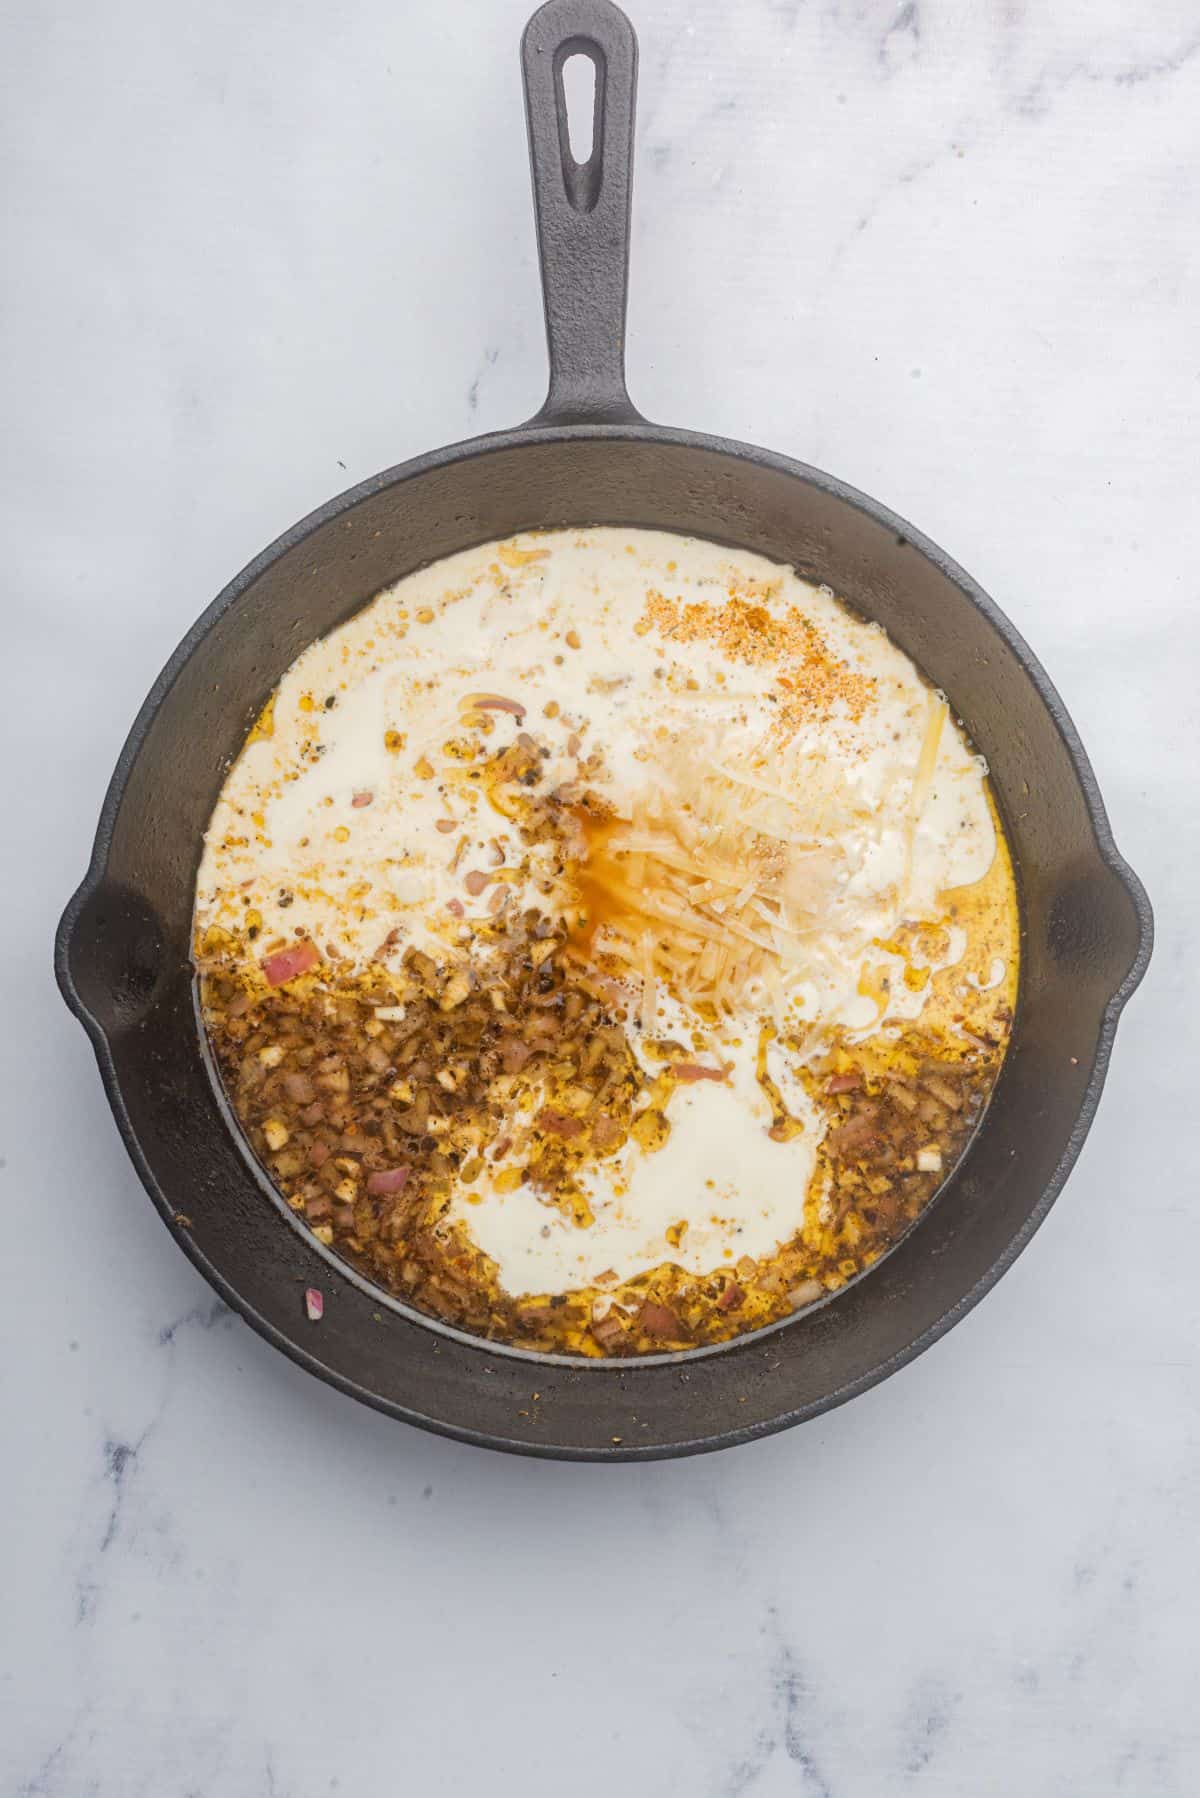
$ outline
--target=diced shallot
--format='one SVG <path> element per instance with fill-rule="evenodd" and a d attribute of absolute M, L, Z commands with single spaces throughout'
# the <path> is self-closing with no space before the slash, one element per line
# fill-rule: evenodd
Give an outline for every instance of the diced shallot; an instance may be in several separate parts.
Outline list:
<path fill-rule="evenodd" d="M 830 1132 L 826 1139 L 827 1145 L 832 1152 L 840 1156 L 854 1155 L 876 1139 L 878 1128 L 875 1108 L 864 1108 L 850 1116 L 846 1122 Z"/>
<path fill-rule="evenodd" d="M 521 1039 L 511 1035 L 504 1035 L 499 1040 L 497 1046 L 504 1073 L 515 1074 L 520 1072 L 531 1058 L 534 1050 Z"/>
<path fill-rule="evenodd" d="M 372 803 L 374 795 L 369 791 L 358 791 L 353 794 L 351 803 L 353 809 L 360 809 L 368 806 Z"/>
<path fill-rule="evenodd" d="M 308 1319 L 315 1323 L 323 1318 L 324 1304 L 323 1294 L 320 1289 L 310 1287 L 305 1290 L 305 1308 Z"/>
<path fill-rule="evenodd" d="M 483 693 L 469 695 L 465 704 L 472 709 L 482 711 L 495 710 L 510 713 L 520 721 L 524 720 L 526 708 L 518 702 L 495 694 Z"/>
<path fill-rule="evenodd" d="M 612 1147 L 623 1140 L 625 1132 L 620 1122 L 608 1114 L 602 1113 L 592 1123 L 591 1132 L 592 1144 L 599 1152 Z"/>
<path fill-rule="evenodd" d="M 566 1140 L 580 1135 L 585 1127 L 582 1120 L 550 1107 L 544 1107 L 537 1115 L 536 1122 L 542 1130 Z"/>
<path fill-rule="evenodd" d="M 807 1279 L 790 1289 L 787 1296 L 793 1310 L 805 1308 L 824 1296 L 824 1288 L 820 1282 L 814 1279 Z"/>
<path fill-rule="evenodd" d="M 638 1313 L 638 1322 L 645 1333 L 651 1336 L 662 1339 L 681 1339 L 683 1334 L 682 1327 L 675 1313 L 660 1303 L 646 1299 L 642 1304 Z"/>
<path fill-rule="evenodd" d="M 591 1322 L 591 1333 L 604 1349 L 612 1349 L 625 1335 L 625 1326 L 611 1310 L 607 1315 Z"/>
<path fill-rule="evenodd" d="M 924 1081 L 925 1088 L 948 1108 L 956 1112 L 963 1107 L 963 1099 L 958 1089 L 945 1077 L 939 1074 L 927 1074 Z"/>
<path fill-rule="evenodd" d="M 374 1196 L 394 1196 L 400 1194 L 404 1189 L 408 1179 L 410 1170 L 406 1165 L 390 1169 L 376 1171 L 368 1174 L 367 1185 L 367 1192 Z"/>
<path fill-rule="evenodd" d="M 729 1073 L 731 1064 L 724 1064 L 716 1068 L 712 1068 L 696 1063 L 673 1063 L 671 1070 L 675 1078 L 686 1083 L 693 1083 L 701 1081 L 724 1081 Z"/>
<path fill-rule="evenodd" d="M 316 945 L 310 940 L 306 939 L 286 949 L 267 956 L 261 964 L 268 986 L 275 987 L 290 981 L 311 970 L 321 959 Z"/>

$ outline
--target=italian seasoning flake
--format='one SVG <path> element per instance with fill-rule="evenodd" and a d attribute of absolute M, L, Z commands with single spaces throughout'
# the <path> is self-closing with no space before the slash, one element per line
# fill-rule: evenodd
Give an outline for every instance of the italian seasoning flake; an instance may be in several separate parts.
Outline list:
<path fill-rule="evenodd" d="M 648 592 L 641 622 L 670 642 L 681 644 L 705 643 L 719 647 L 731 662 L 774 669 L 778 707 L 775 734 L 790 733 L 815 716 L 824 716 L 840 704 L 851 718 L 860 719 L 874 692 L 874 676 L 854 671 L 831 653 L 818 626 L 793 606 L 781 615 L 764 604 L 758 595 L 747 597 L 733 591 L 719 603 L 704 601 L 684 602 L 653 589 Z"/>

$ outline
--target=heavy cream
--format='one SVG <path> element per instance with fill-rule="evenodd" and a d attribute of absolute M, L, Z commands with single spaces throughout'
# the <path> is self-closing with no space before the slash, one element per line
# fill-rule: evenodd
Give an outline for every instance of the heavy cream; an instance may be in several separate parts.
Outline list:
<path fill-rule="evenodd" d="M 715 1022 L 688 1009 L 697 989 L 663 963 L 640 984 L 624 956 L 633 1018 L 698 1041 L 729 1070 L 726 1082 L 681 1086 L 670 1099 L 670 1138 L 652 1155 L 632 1143 L 581 1175 L 595 1221 L 580 1229 L 526 1187 L 497 1191 L 493 1169 L 454 1199 L 452 1213 L 496 1264 L 509 1292 L 559 1292 L 671 1261 L 694 1272 L 770 1253 L 800 1227 L 823 1126 L 798 1077 L 797 1057 L 772 1049 L 771 1073 L 803 1128 L 782 1143 L 767 1135 L 772 1115 L 755 1068 L 763 1018 L 819 1047 L 833 1031 L 859 1042 L 918 1020 L 945 968 L 979 992 L 1005 976 L 947 913 L 946 894 L 979 883 L 992 865 L 997 841 L 982 766 L 942 701 L 888 638 L 787 569 L 697 539 L 600 527 L 530 536 L 465 552 L 408 577 L 295 661 L 227 780 L 210 824 L 197 886 L 197 926 L 251 927 L 260 945 L 309 934 L 335 970 L 353 972 L 380 956 L 397 964 L 409 948 L 487 968 L 473 925 L 490 918 L 497 899 L 557 917 L 579 901 L 571 870 L 521 843 L 512 819 L 494 809 L 463 719 L 486 711 L 489 755 L 523 734 L 542 750 L 541 788 L 586 788 L 612 812 L 626 878 L 656 864 L 675 871 L 711 938 L 692 939 L 698 979 L 729 964 L 728 942 L 746 942 L 754 963 Z M 748 840 L 776 856 L 762 882 L 737 892 L 707 874 Z"/>

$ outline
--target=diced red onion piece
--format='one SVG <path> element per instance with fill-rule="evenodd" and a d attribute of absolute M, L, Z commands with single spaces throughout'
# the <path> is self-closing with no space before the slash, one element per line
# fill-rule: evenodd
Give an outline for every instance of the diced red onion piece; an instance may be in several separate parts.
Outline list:
<path fill-rule="evenodd" d="M 315 1323 L 320 1321 L 323 1317 L 324 1305 L 323 1295 L 320 1289 L 314 1288 L 308 1288 L 305 1292 L 305 1308 L 308 1319 Z"/>

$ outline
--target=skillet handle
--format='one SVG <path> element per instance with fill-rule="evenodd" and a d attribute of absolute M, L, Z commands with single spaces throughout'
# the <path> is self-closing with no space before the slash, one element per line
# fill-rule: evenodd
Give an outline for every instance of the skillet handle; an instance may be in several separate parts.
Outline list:
<path fill-rule="evenodd" d="M 531 18 L 523 34 L 521 50 L 537 230 L 550 365 L 549 395 L 534 423 L 621 423 L 641 420 L 625 389 L 624 349 L 638 40 L 627 18 L 611 0 L 549 0 Z M 570 149 L 562 70 L 569 56 L 586 55 L 596 68 L 592 150 L 586 163 L 577 163 Z"/>

